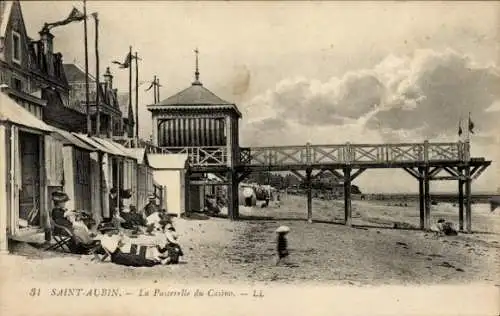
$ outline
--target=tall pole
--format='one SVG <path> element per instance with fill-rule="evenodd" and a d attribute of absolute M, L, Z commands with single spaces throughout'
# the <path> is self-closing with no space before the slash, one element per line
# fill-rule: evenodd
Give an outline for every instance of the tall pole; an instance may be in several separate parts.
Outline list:
<path fill-rule="evenodd" d="M 159 78 L 157 78 L 156 85 L 157 98 L 157 102 L 160 102 L 160 83 Z"/>
<path fill-rule="evenodd" d="M 155 74 L 153 82 L 154 96 L 154 104 L 158 103 L 157 102 L 157 89 L 156 82 L 157 78 Z"/>
<path fill-rule="evenodd" d="M 87 28 L 87 19 L 86 0 L 83 0 L 84 20 L 84 41 L 85 63 L 85 99 L 86 103 L 87 123 L 87 132 L 88 136 L 91 136 L 92 132 L 92 128 L 90 112 L 89 95 L 89 85 L 88 62 L 88 51 Z"/>
<path fill-rule="evenodd" d="M 131 66 L 132 58 L 132 46 L 129 46 L 129 57 L 130 55 L 129 62 L 129 66 L 128 64 L 129 72 L 129 110 L 132 105 L 132 64 Z M 132 137 L 133 132 L 131 130 L 129 137 Z"/>
<path fill-rule="evenodd" d="M 135 86 L 136 84 L 135 99 L 135 114 L 136 132 L 135 137 L 136 135 L 136 141 L 140 140 L 139 139 L 139 124 L 138 105 L 138 89 L 139 85 L 138 74 L 138 54 L 139 53 L 135 52 L 135 70 L 136 74 L 135 82 L 136 80 Z"/>
<path fill-rule="evenodd" d="M 100 102 L 99 97 L 100 83 L 99 60 L 99 49 L 98 45 L 99 39 L 99 35 L 98 28 L 99 24 L 98 13 L 96 12 L 92 14 L 94 18 L 95 22 L 95 46 L 96 68 L 96 135 L 100 137 Z"/>

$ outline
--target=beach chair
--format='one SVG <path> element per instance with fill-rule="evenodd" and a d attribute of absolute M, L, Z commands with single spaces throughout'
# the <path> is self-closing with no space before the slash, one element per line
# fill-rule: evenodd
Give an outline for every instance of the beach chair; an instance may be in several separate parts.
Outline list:
<path fill-rule="evenodd" d="M 54 220 L 51 217 L 50 221 L 51 227 L 51 233 L 52 239 L 56 242 L 45 249 L 48 250 L 61 250 L 64 252 L 71 252 L 70 244 L 72 238 L 72 234 L 71 230 L 64 226 L 56 224 Z"/>

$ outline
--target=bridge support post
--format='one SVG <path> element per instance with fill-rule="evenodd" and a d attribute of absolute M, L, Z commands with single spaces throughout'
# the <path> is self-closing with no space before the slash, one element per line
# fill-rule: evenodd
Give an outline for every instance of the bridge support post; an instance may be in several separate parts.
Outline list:
<path fill-rule="evenodd" d="M 352 215 L 351 194 L 351 168 L 346 166 L 343 170 L 344 176 L 344 203 L 345 208 L 344 221 L 345 225 L 350 226 L 352 225 Z"/>
<path fill-rule="evenodd" d="M 465 167 L 465 218 L 466 232 L 470 234 L 472 230 L 471 225 L 472 221 L 471 216 L 471 183 L 470 166 L 466 166 L 468 167 Z"/>
<path fill-rule="evenodd" d="M 305 182 L 306 180 L 307 196 L 307 218 L 309 223 L 312 223 L 312 183 L 311 176 L 312 170 L 308 168 L 306 171 L 306 177 Z"/>
<path fill-rule="evenodd" d="M 420 229 L 425 229 L 425 198 L 424 177 L 424 169 L 420 167 L 418 169 L 419 179 L 418 177 L 419 187 L 419 207 L 420 225 Z"/>
<path fill-rule="evenodd" d="M 228 189 L 227 192 L 228 216 L 230 220 L 237 220 L 239 217 L 239 194 L 238 190 L 239 186 L 238 178 L 236 173 L 233 169 L 227 172 Z"/>
<path fill-rule="evenodd" d="M 191 212 L 190 197 L 190 193 L 191 189 L 190 184 L 190 173 L 187 169 L 184 174 L 184 203 L 185 213 L 187 216 Z"/>
<path fill-rule="evenodd" d="M 430 193 L 430 183 L 429 168 L 427 165 L 424 169 L 424 201 L 425 207 L 424 224 L 424 228 L 425 230 L 429 230 L 431 225 L 430 224 L 430 210 L 431 206 Z"/>
<path fill-rule="evenodd" d="M 459 230 L 462 231 L 464 230 L 464 185 L 465 181 L 461 179 L 463 175 L 463 168 L 458 168 L 458 173 L 459 177 L 460 177 L 458 181 L 458 199 L 459 219 Z"/>

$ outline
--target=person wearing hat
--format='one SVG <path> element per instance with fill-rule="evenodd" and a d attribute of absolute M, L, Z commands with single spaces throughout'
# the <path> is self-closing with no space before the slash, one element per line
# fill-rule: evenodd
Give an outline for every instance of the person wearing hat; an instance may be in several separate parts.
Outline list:
<path fill-rule="evenodd" d="M 152 195 L 149 195 L 149 200 L 148 204 L 144 207 L 144 214 L 146 218 L 150 216 L 152 214 L 159 211 L 159 208 L 157 204 L 156 203 L 156 197 L 154 194 L 150 194 Z"/>
<path fill-rule="evenodd" d="M 286 236 L 288 233 L 290 229 L 286 226 L 281 226 L 276 229 L 277 239 L 277 254 L 278 256 L 276 264 L 277 265 L 283 260 L 281 259 L 287 258 L 289 255 L 288 248 Z"/>
<path fill-rule="evenodd" d="M 51 216 L 54 222 L 58 225 L 67 228 L 71 233 L 71 239 L 70 250 L 74 253 L 86 253 L 92 248 L 98 246 L 98 241 L 94 241 L 91 237 L 91 235 L 88 229 L 83 222 L 79 220 L 78 215 L 75 211 L 71 211 L 66 208 L 66 202 L 70 200 L 67 194 L 61 191 L 52 192 L 52 198 L 54 205 Z M 66 231 L 62 230 L 57 233 L 67 235 Z"/>

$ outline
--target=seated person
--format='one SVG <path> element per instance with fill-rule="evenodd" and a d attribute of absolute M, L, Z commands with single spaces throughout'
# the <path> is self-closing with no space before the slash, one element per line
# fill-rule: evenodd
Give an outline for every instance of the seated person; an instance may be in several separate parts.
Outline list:
<path fill-rule="evenodd" d="M 123 207 L 125 208 L 121 211 L 121 217 L 126 221 L 120 225 L 123 227 L 129 229 L 137 229 L 139 225 L 140 226 L 146 226 L 146 220 L 142 215 L 138 213 L 136 207 L 132 205 L 128 206 Z"/>
<path fill-rule="evenodd" d="M 56 225 L 64 227 L 62 228 L 54 227 L 54 233 L 66 235 L 72 238 L 69 247 L 72 253 L 86 253 L 93 248 L 98 247 L 99 242 L 92 239 L 92 235 L 87 227 L 83 222 L 77 212 L 66 210 L 65 203 L 70 200 L 66 193 L 62 192 L 55 192 L 51 195 L 55 205 L 52 211 L 52 218 Z"/>
<path fill-rule="evenodd" d="M 164 209 L 157 211 L 149 215 L 146 219 L 147 232 L 151 234 L 154 231 L 160 231 L 161 229 L 161 221 L 164 221 L 171 222 L 170 218 L 167 213 L 165 209 Z"/>
<path fill-rule="evenodd" d="M 166 221 L 161 221 L 161 232 L 157 234 L 157 249 L 159 253 L 158 257 L 162 264 L 177 264 L 179 261 L 179 257 L 184 255 L 180 246 L 177 241 L 178 237 L 174 227 L 170 222 Z"/>
<path fill-rule="evenodd" d="M 160 210 L 156 203 L 156 196 L 154 195 L 150 195 L 148 204 L 144 207 L 144 213 L 146 218 L 150 216 L 152 214 Z"/>

